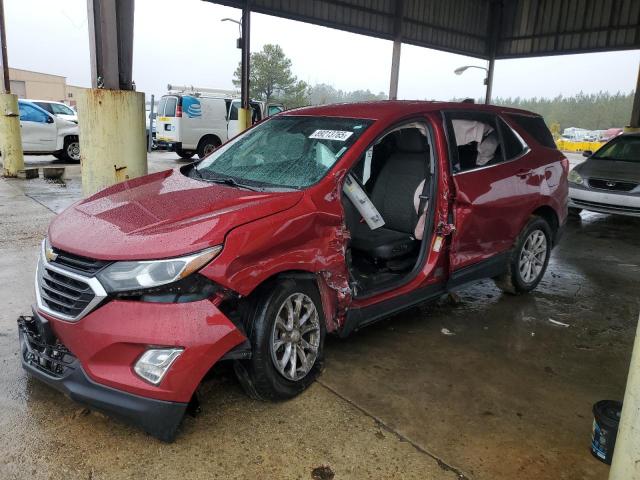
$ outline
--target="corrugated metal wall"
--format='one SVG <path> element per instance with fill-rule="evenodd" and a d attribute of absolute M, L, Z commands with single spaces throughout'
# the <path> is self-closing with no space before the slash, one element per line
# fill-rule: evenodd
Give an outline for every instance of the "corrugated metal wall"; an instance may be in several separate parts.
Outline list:
<path fill-rule="evenodd" d="M 640 0 L 504 0 L 500 1 L 486 0 L 404 0 L 403 17 L 401 33 L 403 42 L 482 58 L 489 58 L 492 43 L 491 39 L 499 10 L 491 7 L 502 5 L 501 26 L 497 41 L 496 58 L 507 58 L 583 52 L 640 48 Z M 311 23 L 386 39 L 394 39 L 396 0 L 250 0 L 253 11 Z M 238 8 L 242 8 L 243 0 L 204 0 Z"/>

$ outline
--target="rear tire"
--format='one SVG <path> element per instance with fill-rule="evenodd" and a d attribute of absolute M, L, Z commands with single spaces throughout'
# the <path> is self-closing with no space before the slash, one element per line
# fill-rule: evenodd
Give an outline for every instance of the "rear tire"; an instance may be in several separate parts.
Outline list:
<path fill-rule="evenodd" d="M 194 151 L 184 150 L 180 148 L 177 148 L 176 151 L 177 155 L 183 159 L 187 160 L 192 158 L 193 157 L 195 153 Z"/>
<path fill-rule="evenodd" d="M 299 394 L 315 381 L 323 366 L 323 349 L 325 334 L 324 315 L 318 289 L 312 282 L 287 279 L 270 285 L 262 291 L 246 319 L 247 333 L 252 346 L 252 356 L 250 360 L 236 361 L 234 365 L 239 381 L 249 396 L 262 400 L 276 401 L 289 399 Z"/>
<path fill-rule="evenodd" d="M 221 144 L 221 142 L 216 136 L 212 135 L 207 135 L 201 139 L 198 145 L 197 152 L 200 159 L 201 159 L 207 156 L 217 149 Z"/>
<path fill-rule="evenodd" d="M 80 152 L 79 138 L 75 136 L 65 137 L 64 146 L 60 158 L 66 161 L 74 163 L 80 163 L 81 159 Z"/>
<path fill-rule="evenodd" d="M 513 294 L 527 293 L 535 289 L 545 273 L 550 257 L 553 236 L 549 225 L 543 218 L 534 216 L 529 221 L 518 237 L 508 259 L 507 272 L 499 277 L 494 278 L 496 285 L 506 293 Z"/>

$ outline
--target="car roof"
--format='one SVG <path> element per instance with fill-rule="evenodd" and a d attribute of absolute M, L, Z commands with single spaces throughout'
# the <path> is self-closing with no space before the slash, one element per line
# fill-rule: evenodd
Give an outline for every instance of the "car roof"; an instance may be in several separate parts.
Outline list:
<path fill-rule="evenodd" d="M 22 99 L 25 101 L 34 103 L 38 102 L 45 103 L 52 103 L 59 104 L 63 105 L 68 106 L 62 102 L 56 101 L 47 100 L 31 99 Z"/>
<path fill-rule="evenodd" d="M 495 113 L 512 113 L 532 116 L 541 116 L 529 111 L 500 106 L 457 102 L 422 101 L 402 100 L 384 100 L 367 102 L 334 104 L 318 106 L 303 107 L 286 111 L 281 115 L 302 115 L 336 117 L 361 118 L 376 120 L 444 110 L 462 110 Z"/>

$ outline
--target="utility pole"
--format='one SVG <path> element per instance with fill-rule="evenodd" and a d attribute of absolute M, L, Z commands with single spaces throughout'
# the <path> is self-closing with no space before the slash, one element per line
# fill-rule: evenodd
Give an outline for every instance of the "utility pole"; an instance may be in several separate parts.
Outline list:
<path fill-rule="evenodd" d="M 24 159 L 22 145 L 17 95 L 11 94 L 7 48 L 6 39 L 6 30 L 4 8 L 4 1 L 0 0 L 0 45 L 2 64 L 2 91 L 0 94 L 0 149 L 3 164 L 2 175 L 6 177 L 16 177 L 21 170 L 24 170 Z"/>

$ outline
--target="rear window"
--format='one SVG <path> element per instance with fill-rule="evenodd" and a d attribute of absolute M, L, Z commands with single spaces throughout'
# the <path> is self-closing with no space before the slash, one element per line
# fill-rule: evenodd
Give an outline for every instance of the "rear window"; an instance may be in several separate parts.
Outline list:
<path fill-rule="evenodd" d="M 162 99 L 166 101 L 164 107 L 164 113 L 163 115 L 167 117 L 175 117 L 176 109 L 178 100 L 177 97 L 166 97 Z"/>
<path fill-rule="evenodd" d="M 541 116 L 530 116 L 514 114 L 510 114 L 509 117 L 515 121 L 515 123 L 525 130 L 539 143 L 543 146 L 550 148 L 557 148 L 552 135 Z"/>

